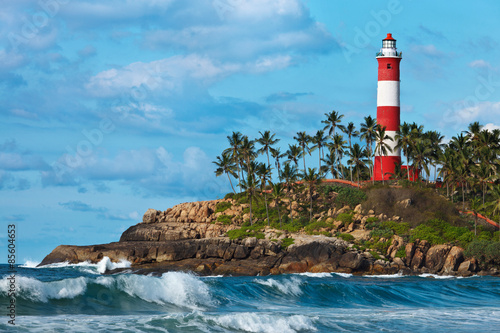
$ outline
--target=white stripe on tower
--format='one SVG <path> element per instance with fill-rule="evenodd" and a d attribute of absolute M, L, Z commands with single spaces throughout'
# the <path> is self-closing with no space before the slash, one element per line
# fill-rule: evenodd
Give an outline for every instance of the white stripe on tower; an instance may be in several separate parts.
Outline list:
<path fill-rule="evenodd" d="M 378 81 L 377 98 L 377 107 L 382 106 L 387 106 L 400 107 L 400 81 Z"/>

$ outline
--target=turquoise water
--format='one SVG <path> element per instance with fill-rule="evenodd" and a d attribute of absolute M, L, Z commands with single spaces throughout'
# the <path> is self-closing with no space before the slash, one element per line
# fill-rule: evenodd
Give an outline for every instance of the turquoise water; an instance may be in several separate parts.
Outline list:
<path fill-rule="evenodd" d="M 425 276 L 407 277 L 399 276 L 363 277 L 332 273 L 301 274 L 261 277 L 202 277 L 180 272 L 170 272 L 158 277 L 129 274 L 109 275 L 101 274 L 105 267 L 112 268 L 117 265 L 105 260 L 99 264 L 57 265 L 35 269 L 31 263 L 17 268 L 16 279 L 17 300 L 16 305 L 16 330 L 9 324 L 5 305 L 9 305 L 8 265 L 0 265 L 0 302 L 3 313 L 0 319 L 0 331 L 37 332 L 305 332 L 500 332 L 500 277 L 478 277 L 464 278 Z"/>

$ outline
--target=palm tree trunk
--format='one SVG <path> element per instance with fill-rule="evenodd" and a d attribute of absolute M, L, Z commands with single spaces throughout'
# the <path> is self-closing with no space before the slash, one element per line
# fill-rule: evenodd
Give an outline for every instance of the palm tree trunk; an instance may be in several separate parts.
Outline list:
<path fill-rule="evenodd" d="M 250 224 L 253 225 L 252 220 L 252 195 L 250 195 L 250 207 L 249 216 Z"/>
<path fill-rule="evenodd" d="M 383 171 L 383 166 L 382 159 L 380 159 L 381 173 L 381 175 L 382 179 L 384 185 L 385 183 L 385 179 Z"/>
<path fill-rule="evenodd" d="M 267 198 L 267 194 L 264 192 L 265 201 L 266 211 L 268 226 L 270 225 L 270 222 L 268 209 Z"/>
<path fill-rule="evenodd" d="M 227 176 L 230 182 L 231 187 L 234 193 L 235 195 L 236 193 L 231 180 L 229 174 L 230 173 L 226 173 Z"/>
<path fill-rule="evenodd" d="M 310 222 L 312 219 L 312 201 L 313 203 L 312 198 L 312 189 L 310 188 L 309 192 L 310 190 Z"/>
<path fill-rule="evenodd" d="M 462 190 L 463 206 L 463 211 L 465 211 L 465 195 L 463 181 L 461 183 Z"/>
<path fill-rule="evenodd" d="M 280 223 L 280 228 L 282 228 L 282 221 L 279 208 L 279 203 L 277 200 L 275 201 L 278 212 L 279 219 Z"/>

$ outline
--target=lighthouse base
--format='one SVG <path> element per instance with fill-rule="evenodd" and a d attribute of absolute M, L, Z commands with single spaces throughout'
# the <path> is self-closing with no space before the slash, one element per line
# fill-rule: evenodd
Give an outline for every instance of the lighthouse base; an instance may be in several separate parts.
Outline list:
<path fill-rule="evenodd" d="M 375 156 L 374 165 L 374 180 L 377 181 L 387 180 L 393 178 L 394 178 L 395 170 L 396 165 L 401 165 L 401 156 Z M 396 171 L 397 173 L 399 170 Z"/>

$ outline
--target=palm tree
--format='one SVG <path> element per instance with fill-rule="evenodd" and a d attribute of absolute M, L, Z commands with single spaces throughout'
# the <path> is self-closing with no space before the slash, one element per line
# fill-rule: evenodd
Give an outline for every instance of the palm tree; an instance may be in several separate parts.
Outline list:
<path fill-rule="evenodd" d="M 395 137 L 396 143 L 396 148 L 401 149 L 406 158 L 407 164 L 406 162 L 408 172 L 407 174 L 409 182 L 410 178 L 410 166 L 409 161 L 410 155 L 409 157 L 411 147 L 414 143 L 411 133 L 411 128 L 408 123 L 404 122 L 399 128 L 399 129 L 396 133 Z"/>
<path fill-rule="evenodd" d="M 271 197 L 274 202 L 278 212 L 278 215 L 280 223 L 280 228 L 282 228 L 282 220 L 280 212 L 280 204 L 281 200 L 284 196 L 284 191 L 283 184 L 279 183 L 275 184 L 271 183 L 272 187 Z"/>
<path fill-rule="evenodd" d="M 285 183 L 289 197 L 290 203 L 290 215 L 293 223 L 292 204 L 293 198 L 291 194 L 291 190 L 298 178 L 298 172 L 296 167 L 290 165 L 290 163 L 286 163 L 284 167 L 281 176 Z"/>
<path fill-rule="evenodd" d="M 423 171 L 424 169 L 428 175 L 429 172 L 428 163 L 427 163 L 430 157 L 431 152 L 432 154 L 432 149 L 422 141 L 418 141 L 414 146 L 413 166 L 413 170 L 419 171 L 423 169 Z"/>
<path fill-rule="evenodd" d="M 304 173 L 306 169 L 305 158 L 306 153 L 310 154 L 310 147 L 308 146 L 311 141 L 311 136 L 307 135 L 305 131 L 301 132 L 297 132 L 297 136 L 294 137 L 295 141 L 296 139 L 299 145 L 300 145 L 304 164 Z"/>
<path fill-rule="evenodd" d="M 491 193 L 493 197 L 493 200 L 487 204 L 487 207 L 492 207 L 492 215 L 491 217 L 493 218 L 495 213 L 499 213 L 499 225 L 500 223 L 500 185 L 496 185 L 491 187 L 492 191 Z M 500 240 L 500 227 L 499 229 L 499 242 Z"/>
<path fill-rule="evenodd" d="M 296 168 L 298 168 L 298 159 L 302 157 L 302 151 L 300 147 L 296 145 L 289 145 L 289 148 L 286 153 L 287 157 L 289 161 L 293 161 L 295 164 Z"/>
<path fill-rule="evenodd" d="M 322 130 L 318 130 L 315 136 L 312 137 L 312 142 L 314 145 L 311 149 L 311 150 L 318 149 L 319 159 L 319 169 L 317 170 L 321 170 L 321 160 L 324 156 L 323 148 L 326 144 L 327 137 L 324 135 L 324 131 Z"/>
<path fill-rule="evenodd" d="M 357 142 L 349 149 L 349 155 L 350 159 L 348 161 L 349 164 L 352 165 L 357 175 L 357 181 L 359 187 L 360 185 L 359 176 L 360 172 L 360 168 L 364 167 L 366 162 L 366 153 Z"/>
<path fill-rule="evenodd" d="M 361 139 L 366 141 L 368 151 L 368 158 L 372 160 L 372 142 L 373 142 L 375 138 L 376 126 L 377 124 L 375 118 L 374 120 L 371 116 L 367 116 L 365 117 L 364 118 L 365 122 L 360 125 L 361 127 L 360 131 L 361 135 L 360 137 Z M 373 180 L 373 166 L 370 170 L 370 175 Z"/>
<path fill-rule="evenodd" d="M 355 126 L 353 122 L 349 122 L 347 126 L 343 129 L 344 133 L 348 135 L 349 149 L 352 148 L 351 139 L 353 137 L 358 137 L 360 133 L 359 132 L 355 130 Z M 352 183 L 352 169 L 350 166 L 350 180 Z"/>
<path fill-rule="evenodd" d="M 431 165 L 435 166 L 434 167 L 434 181 L 436 181 L 437 164 L 439 163 L 439 158 L 441 154 L 443 147 L 444 146 L 442 142 L 444 138 L 445 137 L 438 132 L 436 131 L 430 131 L 426 132 L 426 139 L 428 140 L 428 144 L 432 147 L 432 152 L 430 156 Z"/>
<path fill-rule="evenodd" d="M 310 206 L 310 220 L 312 220 L 313 210 L 313 196 L 314 190 L 316 185 L 320 183 L 322 178 L 320 174 L 316 172 L 316 168 L 308 168 L 308 172 L 307 173 L 302 175 L 303 177 L 304 182 L 308 185 L 309 190 Z"/>
<path fill-rule="evenodd" d="M 253 199 L 255 195 L 256 189 L 259 185 L 258 181 L 255 180 L 252 173 L 248 173 L 246 179 L 242 179 L 240 183 L 240 187 L 241 187 L 243 191 L 246 191 L 248 196 L 250 205 L 249 208 L 249 220 L 251 225 L 253 225 L 252 216 L 252 211 Z"/>
<path fill-rule="evenodd" d="M 345 116 L 340 114 L 337 111 L 333 110 L 329 113 L 324 113 L 327 118 L 327 119 L 322 121 L 322 123 L 326 124 L 323 130 L 328 130 L 328 134 L 332 139 L 335 134 L 335 130 L 337 127 L 342 130 L 344 129 L 343 125 L 340 125 L 341 119 Z"/>
<path fill-rule="evenodd" d="M 237 170 L 237 166 L 234 162 L 229 153 L 224 154 L 223 152 L 222 157 L 218 156 L 216 157 L 216 161 L 211 162 L 214 163 L 217 167 L 217 168 L 215 172 L 217 177 L 223 174 L 224 173 L 226 174 L 230 182 L 231 187 L 234 193 L 236 194 L 236 192 L 234 188 L 231 180 L 230 175 L 234 177 L 234 178 L 238 178 Z"/>
<path fill-rule="evenodd" d="M 235 132 L 233 131 L 231 136 L 227 136 L 230 146 L 230 148 L 225 149 L 222 154 L 229 154 L 229 155 L 233 161 L 236 166 L 238 174 L 239 175 L 240 174 L 240 170 L 241 160 L 240 150 L 239 150 L 243 140 L 243 135 L 239 132 Z"/>
<path fill-rule="evenodd" d="M 271 169 L 270 165 L 266 165 L 265 163 L 259 163 L 256 171 L 257 175 L 260 179 L 261 192 L 264 194 L 265 203 L 266 211 L 268 226 L 270 225 L 269 213 L 268 208 L 267 197 L 267 193 L 265 189 L 267 182 L 270 182 L 271 170 Z"/>
<path fill-rule="evenodd" d="M 263 133 L 259 131 L 261 135 L 261 137 L 257 139 L 256 138 L 256 142 L 260 144 L 262 146 L 257 152 L 258 154 L 262 154 L 266 153 L 268 162 L 268 165 L 270 165 L 269 152 L 273 145 L 274 145 L 280 141 L 280 139 L 274 139 L 275 134 L 271 135 L 270 131 L 266 131 Z"/>
<path fill-rule="evenodd" d="M 335 134 L 334 138 L 333 136 L 333 141 L 330 145 L 330 150 L 331 154 L 333 152 L 336 158 L 337 162 L 337 170 L 338 175 L 342 174 L 343 176 L 341 161 L 346 148 L 346 142 L 340 134 Z"/>
<path fill-rule="evenodd" d="M 241 143 L 239 148 L 239 152 L 242 157 L 242 159 L 246 162 L 247 170 L 247 174 L 251 174 L 250 169 L 250 163 L 256 156 L 257 155 L 254 149 L 254 141 L 250 140 L 249 140 L 247 136 L 244 136 Z"/>
<path fill-rule="evenodd" d="M 441 167 L 438 174 L 438 175 L 442 177 L 444 182 L 446 183 L 447 189 L 447 197 L 449 197 L 449 184 L 451 183 L 453 184 L 454 173 L 454 169 L 453 164 L 455 160 L 455 154 L 454 150 L 447 146 L 442 154 L 441 153 L 440 160 Z"/>
<path fill-rule="evenodd" d="M 386 128 L 385 126 L 383 127 L 377 124 L 375 136 L 376 141 L 376 145 L 375 150 L 379 157 L 386 156 L 389 152 L 393 152 L 391 146 L 386 142 L 394 140 L 391 137 L 386 134 Z M 383 170 L 383 165 L 382 160 L 380 160 L 381 174 L 383 185 L 385 182 L 385 176 Z"/>
<path fill-rule="evenodd" d="M 275 165 L 278 171 L 278 178 L 281 183 L 281 168 L 280 159 L 286 156 L 286 154 L 281 152 L 280 148 L 279 147 L 277 148 L 272 148 L 270 149 L 272 157 L 275 159 Z"/>
<path fill-rule="evenodd" d="M 475 217 L 474 230 L 474 234 L 477 235 L 477 228 L 478 212 L 482 205 L 481 206 L 481 201 L 479 198 L 475 197 L 470 200 L 470 208 L 473 212 Z"/>
<path fill-rule="evenodd" d="M 338 173 L 336 170 L 337 162 L 337 158 L 334 151 L 333 152 L 330 146 L 329 148 L 330 153 L 325 155 L 327 156 L 321 160 L 326 164 L 322 166 L 323 170 L 320 170 L 325 174 L 329 171 L 331 172 L 332 176 L 333 179 L 338 178 Z M 325 170 L 325 172 L 322 171 Z"/>

